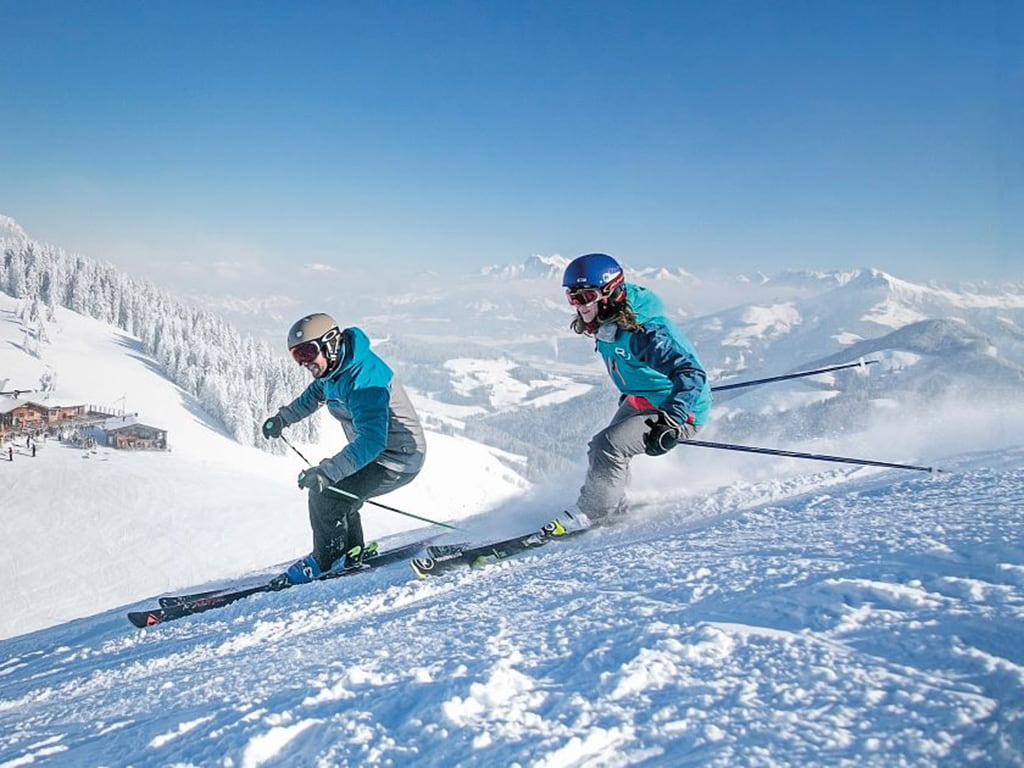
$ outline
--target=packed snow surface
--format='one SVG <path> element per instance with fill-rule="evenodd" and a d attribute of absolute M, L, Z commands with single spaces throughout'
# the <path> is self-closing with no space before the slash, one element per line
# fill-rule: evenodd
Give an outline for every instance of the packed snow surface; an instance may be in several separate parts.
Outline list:
<path fill-rule="evenodd" d="M 224 609 L 143 630 L 131 629 L 120 609 L 0 643 L 0 765 L 453 766 L 1024 765 L 1024 450 L 964 456 L 936 475 L 848 470 L 746 485 L 691 501 L 650 497 L 625 522 L 506 561 L 417 582 L 403 563 L 353 578 L 252 597 Z"/>

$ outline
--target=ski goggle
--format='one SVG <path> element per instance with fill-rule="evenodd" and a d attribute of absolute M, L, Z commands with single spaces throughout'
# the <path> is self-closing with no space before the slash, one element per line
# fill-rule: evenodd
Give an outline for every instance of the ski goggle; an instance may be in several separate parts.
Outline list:
<path fill-rule="evenodd" d="M 586 306 L 598 301 L 603 295 L 602 290 L 595 288 L 571 288 L 566 290 L 566 296 L 569 304 L 573 306 Z"/>
<path fill-rule="evenodd" d="M 338 331 L 335 329 L 331 329 L 321 337 L 304 342 L 290 349 L 291 354 L 294 360 L 300 365 L 304 365 L 313 362 L 323 352 L 326 358 L 329 347 L 326 345 L 338 336 Z"/>
<path fill-rule="evenodd" d="M 624 283 L 624 274 L 620 272 L 613 276 L 604 276 L 608 281 L 601 287 L 588 286 L 566 287 L 566 294 L 569 304 L 575 307 L 582 307 L 590 305 L 602 299 L 606 299 L 613 296 Z"/>
<path fill-rule="evenodd" d="M 311 340 L 291 348 L 290 352 L 293 358 L 298 364 L 303 365 L 314 361 L 320 355 L 322 348 L 319 340 Z"/>

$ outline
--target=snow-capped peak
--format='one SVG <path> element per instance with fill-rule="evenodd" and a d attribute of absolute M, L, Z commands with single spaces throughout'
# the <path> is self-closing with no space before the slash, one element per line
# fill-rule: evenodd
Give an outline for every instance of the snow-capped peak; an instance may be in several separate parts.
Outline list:
<path fill-rule="evenodd" d="M 845 285 L 860 274 L 864 270 L 840 271 L 802 270 L 784 270 L 773 275 L 770 279 L 761 274 L 756 282 L 763 283 L 768 281 L 776 285 L 784 285 L 798 287 L 819 288 L 836 287 Z"/>
<path fill-rule="evenodd" d="M 570 260 L 557 254 L 547 256 L 536 254 L 530 257 L 520 264 L 492 265 L 481 269 L 480 274 L 502 279 L 523 278 L 543 278 L 547 279 L 561 276 Z"/>
<path fill-rule="evenodd" d="M 636 279 L 647 281 L 669 281 L 695 283 L 699 283 L 701 281 L 693 274 L 681 267 L 671 269 L 664 267 L 648 267 L 643 269 L 633 270 L 626 270 Z"/>

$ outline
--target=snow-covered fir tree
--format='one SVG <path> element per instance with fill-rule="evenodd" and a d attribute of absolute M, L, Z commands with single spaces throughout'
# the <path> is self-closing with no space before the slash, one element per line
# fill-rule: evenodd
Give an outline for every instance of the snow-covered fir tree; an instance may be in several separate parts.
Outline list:
<path fill-rule="evenodd" d="M 222 422 L 228 434 L 243 445 L 257 445 L 267 450 L 283 450 L 279 444 L 262 439 L 259 424 L 263 416 L 290 400 L 309 383 L 304 373 L 266 345 L 244 334 L 211 313 L 187 305 L 147 281 L 132 278 L 109 264 L 66 253 L 59 248 L 20 238 L 4 241 L 0 266 L 0 290 L 23 300 L 22 319 L 25 324 L 25 350 L 38 357 L 48 339 L 46 322 L 53 319 L 56 306 L 65 307 L 124 330 L 140 339 L 145 350 L 164 366 L 168 378 L 199 399 L 206 411 Z M 292 427 L 297 440 L 316 441 L 319 421 L 311 418 Z"/>

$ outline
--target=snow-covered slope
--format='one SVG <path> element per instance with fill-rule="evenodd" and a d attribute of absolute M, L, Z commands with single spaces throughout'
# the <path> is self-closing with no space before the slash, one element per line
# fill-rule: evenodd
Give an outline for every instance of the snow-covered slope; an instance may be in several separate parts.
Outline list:
<path fill-rule="evenodd" d="M 0 644 L 0 765 L 128 765 L 533 766 L 1024 766 L 1024 523 L 1024 451 L 968 456 L 949 463 L 954 473 L 934 476 L 832 472 L 793 480 L 733 485 L 728 492 L 687 501 L 654 497 L 629 523 L 487 568 L 416 583 L 403 565 L 360 577 L 256 597 L 216 612 L 142 631 L 129 628 L 120 609 Z"/>
<path fill-rule="evenodd" d="M 39 356 L 27 352 L 19 302 L 0 292 L 0 382 L 8 382 L 1 389 L 35 389 L 44 375 L 56 380 L 56 392 L 25 394 L 23 399 L 72 404 L 89 404 L 137 412 L 142 422 L 168 431 L 170 453 L 120 452 L 104 448 L 87 452 L 52 439 L 40 444 L 36 458 L 24 444 L 14 446 L 14 461 L 7 461 L 7 445 L 0 456 L 0 512 L 5 529 L 0 544 L 0 576 L 9 587 L 0 591 L 0 637 L 33 630 L 175 587 L 238 574 L 304 554 L 311 545 L 304 494 L 293 483 L 303 465 L 297 455 L 274 456 L 234 443 L 205 415 L 195 399 L 168 381 L 132 336 L 61 308 L 46 330 L 51 342 L 29 345 Z M 418 481 L 388 497 L 391 506 L 443 520 L 483 511 L 526 485 L 496 451 L 460 437 L 431 434 L 427 466 Z M 379 536 L 407 529 L 416 521 L 371 507 L 364 516 L 367 536 Z M 311 461 L 336 452 L 345 442 L 339 426 L 326 418 L 320 446 L 298 446 Z M 467 474 L 488 479 L 486 485 L 461 482 Z"/>

